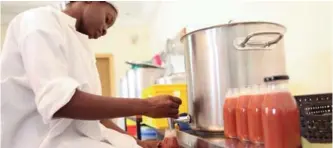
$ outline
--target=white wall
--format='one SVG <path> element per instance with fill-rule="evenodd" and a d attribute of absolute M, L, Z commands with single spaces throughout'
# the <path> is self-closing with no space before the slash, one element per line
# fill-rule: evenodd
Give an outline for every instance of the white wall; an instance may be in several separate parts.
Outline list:
<path fill-rule="evenodd" d="M 167 2 L 163 5 L 158 14 L 160 17 L 155 19 L 152 35 L 156 41 L 151 45 L 156 50 L 163 50 L 165 42 L 162 41 L 178 32 L 182 27 L 186 27 L 190 31 L 205 26 L 228 22 L 229 18 L 235 21 L 253 20 L 272 21 L 283 24 L 287 27 L 287 32 L 285 36 L 285 46 L 287 62 L 287 71 L 291 78 L 290 84 L 291 90 L 294 94 L 332 92 L 332 71 L 331 67 L 332 49 L 331 43 L 333 38 L 331 33 L 332 29 L 333 2 L 270 2 L 264 1 L 258 2 L 248 2 L 233 0 L 218 0 L 194 1 L 184 0 L 180 2 Z M 156 31 L 163 30 L 160 32 Z"/>
<path fill-rule="evenodd" d="M 291 78 L 290 84 L 292 91 L 296 94 L 330 92 L 332 91 L 332 71 L 331 66 L 332 52 L 332 48 L 331 44 L 333 37 L 331 33 L 330 33 L 333 28 L 332 20 L 333 11 L 332 2 L 268 2 L 264 3 L 256 2 L 244 4 L 241 10 L 237 17 L 241 20 L 261 20 L 274 21 L 282 24 L 287 27 L 287 32 L 285 36 L 285 44 L 287 63 L 287 71 Z"/>

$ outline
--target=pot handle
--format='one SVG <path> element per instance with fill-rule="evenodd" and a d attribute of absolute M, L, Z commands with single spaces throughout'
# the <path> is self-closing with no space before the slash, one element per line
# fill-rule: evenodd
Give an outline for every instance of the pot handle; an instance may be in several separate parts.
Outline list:
<path fill-rule="evenodd" d="M 283 34 L 282 34 L 279 32 L 256 32 L 258 33 L 254 33 L 247 35 L 245 39 L 241 40 L 241 43 L 239 40 L 235 40 L 234 43 L 236 49 L 241 50 L 249 50 L 253 49 L 253 47 L 258 47 L 258 46 L 262 49 L 266 49 L 271 46 L 271 45 L 276 44 L 283 38 Z M 260 36 L 262 35 L 277 35 L 279 36 L 275 39 L 270 41 L 258 43 L 249 43 L 250 39 L 256 36 Z M 246 45 L 251 45 L 252 47 L 246 47 Z"/>

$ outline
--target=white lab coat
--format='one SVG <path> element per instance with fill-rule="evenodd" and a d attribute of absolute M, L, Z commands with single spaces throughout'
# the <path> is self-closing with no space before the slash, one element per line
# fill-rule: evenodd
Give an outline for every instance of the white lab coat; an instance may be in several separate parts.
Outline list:
<path fill-rule="evenodd" d="M 76 20 L 62 12 L 51 7 L 41 7 L 24 12 L 13 19 L 8 28 L 1 55 L 1 104 L 2 126 L 2 135 L 1 148 L 137 148 L 139 147 L 133 137 L 106 128 L 97 121 L 89 121 L 66 119 L 52 119 L 54 113 L 68 102 L 76 89 L 95 94 L 101 94 L 101 86 L 97 69 L 95 63 L 94 53 L 88 48 L 87 41 L 88 37 L 76 31 L 75 26 Z"/>

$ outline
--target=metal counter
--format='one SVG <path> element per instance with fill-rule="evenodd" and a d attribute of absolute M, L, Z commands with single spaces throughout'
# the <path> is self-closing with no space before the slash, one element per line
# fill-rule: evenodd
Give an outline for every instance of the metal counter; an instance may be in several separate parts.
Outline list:
<path fill-rule="evenodd" d="M 177 131 L 177 138 L 180 145 L 184 148 L 264 148 L 264 146 L 262 145 L 257 145 L 246 142 L 240 142 L 239 140 L 235 139 L 229 139 L 224 137 L 223 133 L 211 133 L 192 131 Z M 158 130 L 158 133 L 160 138 L 158 139 L 162 139 L 164 134 L 164 130 Z"/>

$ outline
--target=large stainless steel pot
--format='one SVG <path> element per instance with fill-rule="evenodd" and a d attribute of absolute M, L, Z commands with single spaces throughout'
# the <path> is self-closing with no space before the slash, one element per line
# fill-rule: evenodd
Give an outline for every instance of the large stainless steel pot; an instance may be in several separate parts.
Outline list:
<path fill-rule="evenodd" d="M 263 83 L 264 77 L 274 75 L 286 75 L 285 66 L 284 47 L 283 36 L 286 30 L 282 25 L 266 22 L 244 22 L 240 23 L 232 23 L 206 28 L 189 33 L 181 39 L 185 47 L 185 55 L 186 75 L 188 87 L 189 113 L 192 118 L 191 128 L 195 130 L 212 131 L 223 131 L 223 105 L 226 92 L 228 88 L 242 87 L 247 85 Z"/>
<path fill-rule="evenodd" d="M 140 64 L 133 63 L 127 62 L 129 64 L 138 66 L 137 68 L 131 69 L 127 71 L 127 77 L 129 92 L 129 97 L 134 98 L 141 98 L 141 94 L 144 88 L 146 88 L 154 84 L 155 84 L 156 79 L 157 79 L 163 76 L 165 71 L 164 68 L 147 64 L 140 63 Z"/>
<path fill-rule="evenodd" d="M 131 98 L 137 98 L 136 89 L 136 79 L 135 70 L 131 69 L 127 71 L 126 74 L 128 91 L 128 97 Z"/>
<path fill-rule="evenodd" d="M 127 77 L 125 76 L 121 78 L 120 81 L 120 97 L 127 98 L 129 97 L 129 91 Z"/>

